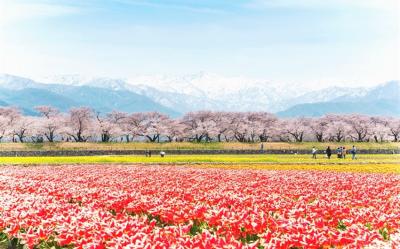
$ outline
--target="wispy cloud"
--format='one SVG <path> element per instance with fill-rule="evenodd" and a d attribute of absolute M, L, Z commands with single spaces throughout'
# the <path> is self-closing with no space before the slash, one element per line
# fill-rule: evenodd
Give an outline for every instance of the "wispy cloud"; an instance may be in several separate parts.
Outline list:
<path fill-rule="evenodd" d="M 295 7 L 316 8 L 320 8 L 349 7 L 353 7 L 375 9 L 395 11 L 399 9 L 399 0 L 344 0 L 289 0 L 252 0 L 245 4 L 246 7 L 257 8 L 280 7 Z"/>
<path fill-rule="evenodd" d="M 46 18 L 73 14 L 78 13 L 82 10 L 75 6 L 70 5 L 58 4 L 54 4 L 50 2 L 33 2 L 13 0 L 2 0 L 0 3 L 0 26 L 15 22 L 35 18 Z"/>
<path fill-rule="evenodd" d="M 121 4 L 141 6 L 155 8 L 172 9 L 192 12 L 210 14 L 218 14 L 227 13 L 227 11 L 223 9 L 215 7 L 211 7 L 202 5 L 194 4 L 199 2 L 195 2 L 187 1 L 185 3 L 181 2 L 175 2 L 165 1 L 163 2 L 147 0 L 114 0 L 114 2 Z"/>

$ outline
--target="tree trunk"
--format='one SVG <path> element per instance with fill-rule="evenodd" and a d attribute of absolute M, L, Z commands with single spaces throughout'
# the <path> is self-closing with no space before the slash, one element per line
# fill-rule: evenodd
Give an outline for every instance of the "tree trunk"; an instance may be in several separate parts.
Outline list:
<path fill-rule="evenodd" d="M 54 142 L 54 133 L 52 132 L 47 133 L 49 134 L 45 133 L 45 136 L 49 142 Z"/>
<path fill-rule="evenodd" d="M 315 135 L 318 142 L 323 142 L 323 134 L 319 133 L 316 133 Z"/>

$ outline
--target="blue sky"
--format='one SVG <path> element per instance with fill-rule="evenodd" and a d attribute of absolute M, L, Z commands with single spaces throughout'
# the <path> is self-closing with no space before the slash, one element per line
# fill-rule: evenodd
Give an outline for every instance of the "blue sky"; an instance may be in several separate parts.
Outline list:
<path fill-rule="evenodd" d="M 165 1 L 147 0 L 116 0 L 104 1 L 52 0 L 0 0 L 0 72 L 16 74 L 31 77 L 40 77 L 56 74 L 78 74 L 117 77 L 130 77 L 137 74 L 183 74 L 206 71 L 227 76 L 240 76 L 265 79 L 274 82 L 334 85 L 370 85 L 399 78 L 400 36 L 399 32 L 398 0 L 230 0 L 196 0 L 169 0 Z"/>

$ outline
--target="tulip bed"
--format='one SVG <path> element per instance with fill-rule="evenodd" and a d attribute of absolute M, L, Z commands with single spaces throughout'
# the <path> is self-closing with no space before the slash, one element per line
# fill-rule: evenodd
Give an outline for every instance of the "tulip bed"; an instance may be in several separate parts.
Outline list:
<path fill-rule="evenodd" d="M 188 166 L 144 165 L 131 166 L 125 165 L 66 165 L 29 167 L 15 166 L 0 167 L 0 248 L 8 246 L 35 248 L 332 248 L 381 248 L 400 248 L 400 175 L 393 173 L 366 173 L 311 170 L 275 170 L 212 168 Z"/>

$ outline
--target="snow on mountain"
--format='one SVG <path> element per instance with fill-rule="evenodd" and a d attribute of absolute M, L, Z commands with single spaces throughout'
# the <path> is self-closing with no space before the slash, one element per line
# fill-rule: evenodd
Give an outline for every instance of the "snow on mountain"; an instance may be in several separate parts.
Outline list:
<path fill-rule="evenodd" d="M 315 97 L 315 100 L 313 100 L 308 103 L 303 102 L 292 106 L 276 114 L 282 117 L 309 116 L 322 116 L 328 113 L 356 113 L 372 115 L 400 116 L 400 81 L 392 81 L 370 88 L 347 88 L 343 89 L 339 88 L 327 88 L 322 92 L 331 93 L 332 96 L 328 96 L 322 97 L 317 95 L 318 92 L 308 94 Z M 326 99 L 329 97 L 330 100 L 318 101 L 318 99 Z"/>
<path fill-rule="evenodd" d="M 180 113 L 170 108 L 164 106 L 158 103 L 146 96 L 129 91 L 125 89 L 111 89 L 111 87 L 125 87 L 126 82 L 105 79 L 97 80 L 90 80 L 86 82 L 76 81 L 71 81 L 68 77 L 69 83 L 57 84 L 52 80 L 46 83 L 41 83 L 21 77 L 10 75 L 0 75 L 0 106 L 17 106 L 27 114 L 33 115 L 37 114 L 33 107 L 40 105 L 51 105 L 64 112 L 74 107 L 84 106 L 88 106 L 101 113 L 106 113 L 115 110 L 126 112 L 135 112 L 158 111 L 173 116 L 178 116 Z"/>
<path fill-rule="evenodd" d="M 140 75 L 127 79 L 119 79 L 81 76 L 77 75 L 65 75 L 49 77 L 40 80 L 41 82 L 62 84 L 78 86 L 86 85 L 113 89 L 114 90 L 127 90 L 144 95 L 163 105 L 177 110 L 183 112 L 206 109 L 234 111 L 233 110 L 245 111 L 248 110 L 267 110 L 272 112 L 280 110 L 285 107 L 284 101 L 289 98 L 295 97 L 306 91 L 306 88 L 299 92 L 300 87 L 274 84 L 263 80 L 244 78 L 246 77 L 225 77 L 215 74 L 200 72 L 195 74 L 190 74 L 178 76 L 164 75 Z"/>
<path fill-rule="evenodd" d="M 249 110 L 260 111 L 278 112 L 297 104 L 323 102 L 328 101 L 345 96 L 360 96 L 367 93 L 368 89 L 362 88 L 333 87 L 312 91 L 304 86 L 292 84 L 282 84 L 272 83 L 264 80 L 241 77 L 226 77 L 215 74 L 204 72 L 182 75 L 139 75 L 126 79 L 120 79 L 82 76 L 78 75 L 63 75 L 40 80 L 49 83 L 58 83 L 79 86 L 86 85 L 113 89 L 114 90 L 126 90 L 146 96 L 158 103 L 181 112 L 209 109 L 216 110 L 239 111 L 245 111 Z"/>
<path fill-rule="evenodd" d="M 186 94 L 182 93 L 163 91 L 161 91 L 156 88 L 145 85 L 130 85 L 129 90 L 134 92 L 148 97 L 152 99 L 156 102 L 165 106 L 173 109 L 183 113 L 191 111 L 200 110 L 213 110 L 222 108 L 222 103 L 218 102 L 206 97 L 200 96 L 201 97 Z"/>
<path fill-rule="evenodd" d="M 374 88 L 357 88 L 336 86 L 322 89 L 315 89 L 311 90 L 300 85 L 272 83 L 264 80 L 241 77 L 225 77 L 215 74 L 200 72 L 200 73 L 177 76 L 172 75 L 138 75 L 128 79 L 100 77 L 92 77 L 76 75 L 62 75 L 43 78 L 36 82 L 25 78 L 7 75 L 0 75 L 0 87 L 13 89 L 34 88 L 52 88 L 52 91 L 61 94 L 68 91 L 68 87 L 63 87 L 63 85 L 79 87 L 86 86 L 109 89 L 115 91 L 126 91 L 144 96 L 161 105 L 181 113 L 199 110 L 251 111 L 258 111 L 279 112 L 299 104 L 307 104 L 340 101 L 355 101 L 362 98 L 367 98 L 371 92 L 376 91 L 381 95 L 387 95 L 391 88 L 382 92 L 381 85 Z M 372 97 L 378 95 L 374 93 Z"/>
<path fill-rule="evenodd" d="M 115 78 L 99 77 L 84 76 L 76 74 L 72 74 L 68 75 L 63 75 L 49 76 L 42 78 L 37 79 L 37 81 L 42 82 L 48 84 L 58 84 L 76 86 L 91 86 L 95 87 L 106 88 L 114 90 L 122 90 L 126 89 L 128 85 L 124 79 Z"/>
<path fill-rule="evenodd" d="M 0 87 L 2 88 L 14 90 L 21 90 L 27 88 L 36 88 L 41 84 L 39 84 L 32 80 L 27 78 L 6 74 L 0 74 Z"/>
<path fill-rule="evenodd" d="M 319 90 L 307 92 L 306 93 L 286 101 L 285 106 L 287 108 L 299 104 L 326 102 L 336 100 L 346 100 L 363 97 L 370 91 L 370 88 L 365 88 L 357 87 L 359 88 L 343 87 L 338 87 L 330 87 Z"/>
<path fill-rule="evenodd" d="M 185 108 L 193 110 L 203 109 L 226 110 L 231 111 L 236 110 L 240 111 L 253 110 L 267 110 L 272 112 L 277 111 L 283 108 L 285 99 L 294 97 L 304 93 L 307 89 L 291 85 L 292 86 L 273 84 L 266 81 L 241 77 L 224 77 L 214 74 L 199 72 L 201 73 L 179 76 L 141 76 L 130 78 L 129 83 L 132 91 L 138 91 L 156 100 L 162 100 L 164 105 L 170 106 L 182 97 L 187 100 L 177 102 L 187 102 L 188 99 L 193 101 L 193 103 L 186 103 Z M 148 91 L 149 87 L 156 91 Z"/>

